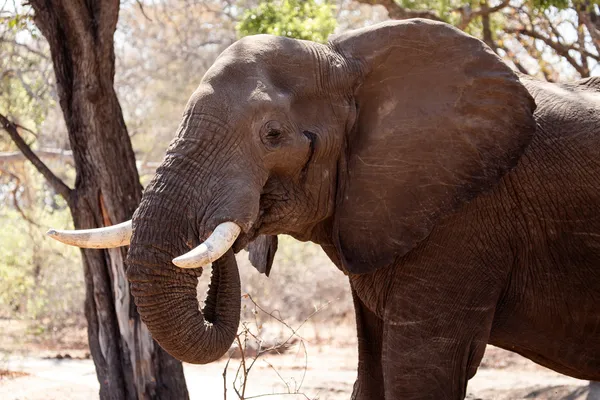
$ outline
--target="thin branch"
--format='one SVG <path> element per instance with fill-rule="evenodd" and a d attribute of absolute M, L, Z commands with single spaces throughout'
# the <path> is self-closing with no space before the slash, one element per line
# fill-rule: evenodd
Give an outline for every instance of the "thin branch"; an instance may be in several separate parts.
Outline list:
<path fill-rule="evenodd" d="M 461 14 L 461 20 L 457 26 L 460 30 L 465 30 L 471 21 L 476 18 L 483 16 L 488 16 L 493 13 L 497 12 L 509 5 L 510 0 L 503 0 L 501 3 L 493 7 L 489 7 L 486 2 L 486 4 L 480 8 L 475 10 L 471 10 L 469 6 L 465 6 L 452 10 Z"/>
<path fill-rule="evenodd" d="M 247 374 L 248 372 L 246 368 L 245 357 L 245 347 L 243 348 L 241 344 L 241 339 L 240 341 L 239 335 L 236 335 L 236 340 L 237 340 L 241 355 L 241 365 L 243 372 L 243 381 L 241 397 L 242 400 L 245 399 L 245 393 L 247 382 Z"/>
<path fill-rule="evenodd" d="M 308 367 L 308 355 L 306 347 L 304 341 L 300 341 L 300 345 L 301 345 L 304 352 L 305 358 L 305 364 L 304 366 L 302 378 L 300 382 L 296 391 L 299 392 L 302 387 L 306 374 Z"/>
<path fill-rule="evenodd" d="M 22 125 L 13 122 L 13 125 L 18 128 L 18 129 L 23 130 L 33 135 L 36 139 L 38 138 L 38 134 L 32 130 Z"/>
<path fill-rule="evenodd" d="M 582 21 L 581 16 L 581 12 L 577 12 L 577 23 L 578 25 L 576 30 L 578 38 L 579 52 L 581 60 L 582 67 L 587 71 L 587 76 L 589 76 L 589 62 L 588 58 L 585 53 L 585 26 Z"/>
<path fill-rule="evenodd" d="M 3 115 L 0 113 L 0 124 L 9 135 L 13 141 L 21 151 L 40 173 L 45 177 L 47 181 L 53 188 L 60 195 L 69 203 L 72 190 L 46 166 L 19 134 L 16 126 Z"/>
<path fill-rule="evenodd" d="M 53 160 L 59 160 L 69 165 L 73 165 L 73 157 L 72 152 L 67 150 L 53 149 L 44 149 L 40 150 L 34 150 L 34 152 L 40 159 Z M 23 153 L 19 151 L 13 152 L 0 152 L 0 163 L 12 163 L 27 160 L 27 157 Z"/>
<path fill-rule="evenodd" d="M 300 395 L 304 397 L 307 400 L 311 400 L 306 394 L 302 393 L 288 393 L 282 392 L 280 393 L 273 393 L 263 394 L 246 397 L 244 400 L 248 400 L 253 399 L 266 397 L 273 396 L 282 396 L 291 395 L 296 396 Z"/>
<path fill-rule="evenodd" d="M 231 353 L 225 365 L 222 376 L 223 376 L 224 394 L 224 400 L 227 400 L 227 369 L 232 357 L 231 358 Z"/>
<path fill-rule="evenodd" d="M 255 307 L 259 309 L 264 313 L 282 324 L 292 331 L 294 335 L 298 336 L 302 340 L 306 340 L 297 334 L 296 331 L 300 329 L 308 319 L 309 319 L 318 312 L 322 310 L 322 308 L 317 310 L 307 317 L 297 329 L 295 329 L 288 324 L 280 318 L 276 317 L 273 313 L 278 310 L 268 312 L 259 305 L 256 302 L 249 293 L 246 293 L 247 298 L 255 305 Z M 263 350 L 266 352 L 273 350 L 273 348 Z M 327 303 L 323 308 L 329 305 L 331 303 Z M 285 344 L 289 339 L 284 342 Z"/>
<path fill-rule="evenodd" d="M 21 179 L 16 175 L 4 169 L 0 168 L 0 174 L 6 174 L 15 181 L 15 187 L 11 191 L 13 199 L 13 206 L 25 221 L 39 228 L 41 226 L 34 221 L 26 215 L 23 209 L 19 206 L 17 195 L 18 191 L 21 186 Z"/>
<path fill-rule="evenodd" d="M 556 39 L 557 42 L 561 42 L 559 41 L 564 40 L 557 28 L 557 26 L 559 26 L 561 22 L 555 23 L 552 22 L 546 13 L 547 12 L 541 12 L 540 15 L 544 18 L 545 22 L 554 35 Z M 572 23 L 572 20 L 568 22 Z M 574 28 L 576 29 L 575 25 Z"/>
<path fill-rule="evenodd" d="M 41 160 L 59 160 L 71 166 L 74 166 L 73 153 L 69 150 L 54 149 L 48 148 L 49 149 L 32 150 Z M 29 159 L 23 153 L 19 151 L 13 152 L 0 152 L 0 164 L 7 164 L 24 161 Z M 141 176 L 142 175 L 153 175 L 160 164 L 159 162 L 143 161 L 136 161 L 136 166 Z M 21 129 L 19 124 L 13 124 Z"/>
<path fill-rule="evenodd" d="M 600 16 L 596 16 L 594 12 L 592 11 L 588 13 L 581 13 L 580 18 L 586 27 L 592 39 L 592 42 L 598 53 L 600 56 Z M 596 23 L 592 22 L 592 17 L 597 19 Z"/>
<path fill-rule="evenodd" d="M 255 308 L 253 311 L 254 317 L 254 324 L 258 330 L 256 334 L 251 331 L 248 325 L 244 321 L 242 330 L 236 336 L 237 345 L 240 351 L 241 361 L 238 367 L 233 380 L 233 388 L 239 399 L 244 400 L 271 396 L 276 395 L 302 395 L 305 399 L 310 400 L 306 394 L 300 392 L 305 378 L 308 366 L 308 354 L 306 349 L 305 340 L 300 337 L 297 332 L 308 320 L 328 306 L 330 302 L 314 310 L 297 328 L 293 328 L 280 318 L 273 316 L 274 312 L 268 312 L 258 305 L 247 292 L 243 297 L 248 299 L 254 304 Z M 256 361 L 264 354 L 273 351 L 279 352 L 280 349 L 284 349 L 288 347 L 288 342 L 294 337 L 300 338 L 300 344 L 305 356 L 303 373 L 299 386 L 293 378 L 294 384 L 294 388 L 285 380 L 272 364 L 265 360 L 263 360 L 277 375 L 287 388 L 287 393 L 274 393 L 258 395 L 246 397 L 245 393 L 248 382 L 249 373 Z M 257 309 L 284 325 L 292 332 L 288 338 L 282 343 L 276 344 L 267 349 L 262 349 L 262 344 L 263 340 L 259 337 L 261 328 L 257 316 Z M 252 357 L 246 354 L 247 347 L 248 335 L 256 341 L 258 348 L 255 355 Z M 223 371 L 223 377 L 224 391 L 226 392 L 227 380 L 226 382 L 227 367 L 231 358 L 234 353 L 230 353 L 229 359 Z M 244 344 L 242 344 L 241 335 L 244 335 Z M 239 387 L 235 385 L 240 377 Z M 248 367 L 248 361 L 251 357 L 252 361 Z"/>
<path fill-rule="evenodd" d="M 16 40 L 9 40 L 2 38 L 0 38 L 0 42 L 9 43 L 13 45 L 14 46 L 21 47 L 25 49 L 29 52 L 36 55 L 41 58 L 46 59 L 44 60 L 49 60 L 49 59 L 48 55 L 38 50 L 34 49 L 30 46 L 26 44 L 17 42 Z"/>
<path fill-rule="evenodd" d="M 499 46 L 498 48 L 503 50 L 510 59 L 517 69 L 520 72 L 527 75 L 532 75 L 521 63 L 517 58 L 516 54 L 515 53 L 504 46 Z"/>
<path fill-rule="evenodd" d="M 276 374 L 286 387 L 289 394 L 292 394 L 292 391 L 289 385 L 286 381 L 272 364 L 265 360 L 262 361 L 267 364 Z"/>
<path fill-rule="evenodd" d="M 142 0 L 136 0 L 136 2 L 142 14 L 148 21 L 153 22 L 151 18 L 146 14 L 143 4 L 141 1 Z"/>
<path fill-rule="evenodd" d="M 357 0 L 357 2 L 365 4 L 376 5 L 381 5 L 386 8 L 388 12 L 389 18 L 394 19 L 400 19 L 398 20 L 413 18 L 422 18 L 434 20 L 444 22 L 444 20 L 442 19 L 433 12 L 428 10 L 413 10 L 402 7 L 393 0 Z"/>
<path fill-rule="evenodd" d="M 481 17 L 483 32 L 483 41 L 495 52 L 497 52 L 497 46 L 494 40 L 490 24 L 490 12 L 488 12 L 489 9 L 486 1 L 481 8 L 482 12 Z"/>
<path fill-rule="evenodd" d="M 532 30 L 527 29 L 523 27 L 521 28 L 512 28 L 506 27 L 504 32 L 511 33 L 531 37 L 531 38 L 540 40 L 550 47 L 559 55 L 565 58 L 577 71 L 582 77 L 586 77 L 588 75 L 588 71 L 575 60 L 569 53 L 569 50 L 573 47 L 563 45 L 543 35 Z"/>

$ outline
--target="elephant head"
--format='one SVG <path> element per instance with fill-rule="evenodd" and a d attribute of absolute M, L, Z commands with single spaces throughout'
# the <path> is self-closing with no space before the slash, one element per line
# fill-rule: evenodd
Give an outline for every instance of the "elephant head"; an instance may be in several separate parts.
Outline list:
<path fill-rule="evenodd" d="M 425 238 L 440 218 L 495 184 L 515 164 L 534 134 L 534 101 L 513 72 L 481 42 L 448 25 L 424 20 L 390 22 L 336 36 L 326 45 L 263 34 L 242 39 L 223 52 L 207 72 L 186 107 L 178 132 L 133 217 L 133 234 L 128 255 L 128 275 L 139 312 L 156 340 L 172 355 L 187 362 L 204 363 L 220 358 L 233 341 L 239 320 L 240 283 L 233 253 L 249 245 L 253 263 L 262 271 L 269 271 L 276 245 L 276 235 L 283 233 L 322 244 L 340 268 L 351 274 L 368 273 L 393 263 Z M 213 261 L 213 274 L 205 308 L 199 311 L 195 287 L 201 266 Z M 130 236 L 131 224 L 108 232 L 109 244 L 122 245 Z M 95 245 L 95 233 L 84 232 L 80 237 Z M 54 233 L 60 238 L 76 234 Z"/>

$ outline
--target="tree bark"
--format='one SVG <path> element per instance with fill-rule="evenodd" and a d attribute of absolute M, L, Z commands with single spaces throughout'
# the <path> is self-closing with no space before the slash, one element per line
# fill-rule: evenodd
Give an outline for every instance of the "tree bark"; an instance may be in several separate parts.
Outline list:
<path fill-rule="evenodd" d="M 30 0 L 35 13 L 34 21 L 49 43 L 55 72 L 60 103 L 66 123 L 77 175 L 74 189 L 70 191 L 66 199 L 72 214 L 75 227 L 81 229 L 110 225 L 130 219 L 141 198 L 141 189 L 133 151 L 113 84 L 115 68 L 114 43 L 113 39 L 119 12 L 119 0 Z M 126 248 L 106 250 L 82 250 L 86 291 L 85 313 L 88 323 L 88 339 L 100 386 L 100 398 L 105 399 L 186 399 L 188 395 L 181 363 L 173 359 L 154 342 L 136 311 L 125 275 Z"/>

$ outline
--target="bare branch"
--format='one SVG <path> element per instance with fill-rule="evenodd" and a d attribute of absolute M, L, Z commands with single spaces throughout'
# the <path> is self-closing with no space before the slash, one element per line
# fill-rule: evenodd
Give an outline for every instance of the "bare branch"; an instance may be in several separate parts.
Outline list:
<path fill-rule="evenodd" d="M 586 53 L 585 48 L 585 30 L 584 25 L 581 18 L 581 12 L 578 12 L 577 17 L 577 30 L 576 28 L 577 36 L 577 40 L 579 47 L 579 51 L 581 62 L 582 67 L 587 71 L 587 76 L 589 76 L 589 62 L 588 58 L 585 53 Z"/>
<path fill-rule="evenodd" d="M 388 12 L 389 18 L 393 19 L 397 19 L 422 18 L 434 20 L 444 22 L 444 20 L 442 19 L 433 12 L 428 10 L 413 10 L 402 7 L 393 0 L 356 0 L 360 3 L 374 5 L 381 5 L 385 7 Z"/>
<path fill-rule="evenodd" d="M 44 149 L 40 150 L 32 150 L 40 159 L 53 160 L 59 160 L 70 165 L 73 165 L 73 155 L 71 151 L 56 149 Z M 12 163 L 27 160 L 27 158 L 20 150 L 15 152 L 0 152 L 0 163 Z"/>
<path fill-rule="evenodd" d="M 245 392 L 247 384 L 247 374 L 248 372 L 246 368 L 245 357 L 245 348 L 242 347 L 241 341 L 238 334 L 237 336 L 236 334 L 236 339 L 240 350 L 241 356 L 241 365 L 243 373 L 243 383 L 241 397 L 243 400 L 245 397 Z"/>
<path fill-rule="evenodd" d="M 498 48 L 503 50 L 510 59 L 517 69 L 520 72 L 527 75 L 532 75 L 521 63 L 516 56 L 513 51 L 504 46 L 498 46 Z"/>
<path fill-rule="evenodd" d="M 268 312 L 259 305 L 256 302 L 251 296 L 248 292 L 245 296 L 254 304 L 256 308 L 257 308 L 270 317 L 274 319 L 282 324 L 288 328 L 295 335 L 297 330 L 299 330 L 305 322 L 320 310 L 314 312 L 305 319 L 300 326 L 296 329 L 293 328 L 287 323 L 280 318 L 276 317 L 274 314 L 277 310 L 270 312 Z M 272 348 L 268 348 L 270 349 L 265 349 L 265 353 L 274 349 Z M 305 340 L 301 336 L 297 335 L 300 339 Z M 328 302 L 323 308 L 324 308 L 330 304 Z M 290 337 L 286 342 L 290 340 Z"/>
<path fill-rule="evenodd" d="M 487 1 L 482 4 L 481 11 L 481 16 L 483 32 L 483 41 L 495 52 L 497 52 L 497 46 L 494 40 L 490 24 L 490 14 L 491 12 L 488 6 Z"/>
<path fill-rule="evenodd" d="M 598 53 L 600 56 L 600 16 L 596 16 L 593 12 L 588 13 L 586 12 L 581 12 L 579 16 L 580 19 L 586 27 L 592 39 L 592 42 Z M 596 23 L 593 22 L 591 16 L 593 15 L 597 20 Z"/>
<path fill-rule="evenodd" d="M 302 396 L 307 400 L 311 400 L 306 394 L 302 393 L 289 393 L 281 392 L 279 393 L 271 393 L 256 395 L 247 397 L 243 400 L 248 400 L 253 399 L 266 397 L 273 396 L 282 396 L 289 395 L 298 396 L 298 395 Z"/>
<path fill-rule="evenodd" d="M 305 340 L 300 337 L 297 332 L 308 320 L 328 306 L 332 302 L 329 302 L 313 311 L 298 327 L 294 329 L 280 318 L 273 316 L 274 312 L 267 312 L 255 302 L 250 295 L 246 293 L 243 297 L 250 300 L 256 308 L 253 310 L 254 318 L 254 323 L 257 329 L 256 335 L 252 332 L 248 324 L 244 321 L 242 330 L 236 336 L 237 346 L 240 352 L 241 360 L 240 364 L 237 369 L 233 381 L 233 388 L 237 396 L 240 400 L 244 400 L 279 395 L 300 395 L 309 400 L 309 397 L 305 394 L 300 392 L 305 378 L 308 367 L 308 354 L 306 349 Z M 294 383 L 293 389 L 289 382 L 284 379 L 274 366 L 267 361 L 263 360 L 277 375 L 287 389 L 287 393 L 274 393 L 257 395 L 246 397 L 245 393 L 248 382 L 249 373 L 256 361 L 263 355 L 270 352 L 283 350 L 289 347 L 288 342 L 294 337 L 300 338 L 300 347 L 298 353 L 302 349 L 305 357 L 303 374 L 299 384 L 293 377 L 292 379 Z M 255 310 L 259 310 L 282 324 L 292 331 L 290 335 L 285 341 L 276 344 L 266 349 L 261 348 L 263 340 L 260 337 L 260 331 L 262 326 L 259 322 L 256 316 L 259 313 Z M 248 348 L 247 344 L 249 336 L 255 340 L 258 348 L 254 356 L 250 356 L 246 352 Z M 228 365 L 233 353 L 230 353 L 230 357 L 223 371 L 224 395 L 226 399 L 227 382 L 226 378 Z M 240 377 L 239 387 L 235 385 Z M 240 336 L 244 335 L 243 345 Z M 253 359 L 248 367 L 249 358 Z"/>
<path fill-rule="evenodd" d="M 48 183 L 52 186 L 55 191 L 59 194 L 69 203 L 72 190 L 46 166 L 19 134 L 16 126 L 3 115 L 0 113 L 0 123 L 4 129 L 9 135 L 13 141 L 25 156 L 46 179 Z"/>
<path fill-rule="evenodd" d="M 39 150 L 32 150 L 41 160 L 59 160 L 69 165 L 74 166 L 73 154 L 71 150 L 51 149 L 43 149 Z M 0 152 L 0 164 L 6 164 L 24 161 L 29 159 L 21 152 L 17 151 L 15 152 Z M 154 174 L 160 163 L 156 162 L 142 161 L 136 161 L 136 165 L 140 175 L 149 175 Z M 13 124 L 20 129 L 24 129 L 19 125 Z"/>
<path fill-rule="evenodd" d="M 136 4 L 137 4 L 142 14 L 148 21 L 152 22 L 152 20 L 146 13 L 142 2 L 140 1 L 142 0 L 136 0 Z"/>
<path fill-rule="evenodd" d="M 6 170 L 0 168 L 0 174 L 6 174 L 15 181 L 15 187 L 11 192 L 13 200 L 13 206 L 25 221 L 39 228 L 41 226 L 34 221 L 26 215 L 24 211 L 20 206 L 18 202 L 17 195 L 18 190 L 21 186 L 21 179 L 16 175 Z"/>
<path fill-rule="evenodd" d="M 521 28 L 513 28 L 507 27 L 503 30 L 508 33 L 514 33 L 514 34 L 527 36 L 532 38 L 540 40 L 550 47 L 559 55 L 565 58 L 576 70 L 583 78 L 589 76 L 589 71 L 586 70 L 584 66 L 580 65 L 569 53 L 569 50 L 572 49 L 572 46 L 566 46 L 555 41 L 541 34 L 529 29 L 523 27 Z"/>
<path fill-rule="evenodd" d="M 286 381 L 272 364 L 265 360 L 262 361 L 267 364 L 276 374 L 286 387 L 289 394 L 293 393 L 292 392 L 292 391 L 287 381 Z"/>
<path fill-rule="evenodd" d="M 493 13 L 497 12 L 509 5 L 510 0 L 503 0 L 501 3 L 493 7 L 487 6 L 487 3 L 479 9 L 473 10 L 470 9 L 470 6 L 465 6 L 452 10 L 461 14 L 461 20 L 457 26 L 460 30 L 465 30 L 471 21 L 476 18 L 483 16 L 488 16 Z"/>
<path fill-rule="evenodd" d="M 37 50 L 26 44 L 17 42 L 16 40 L 8 40 L 4 38 L 0 38 L 0 42 L 7 43 L 11 44 L 11 45 L 23 48 L 29 52 L 37 56 L 46 60 L 50 59 L 49 58 L 48 55 L 38 50 Z"/>

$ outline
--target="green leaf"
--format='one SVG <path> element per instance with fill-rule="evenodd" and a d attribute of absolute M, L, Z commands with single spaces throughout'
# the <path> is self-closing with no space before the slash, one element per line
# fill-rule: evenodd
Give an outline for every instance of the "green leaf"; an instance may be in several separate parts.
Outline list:
<path fill-rule="evenodd" d="M 303 1 L 293 0 L 264 0 L 257 7 L 246 11 L 237 26 L 238 34 L 242 36 L 257 34 L 270 34 L 320 42 L 325 42 L 336 26 L 336 22 L 333 11 L 333 6 L 326 0 L 307 0 Z"/>

